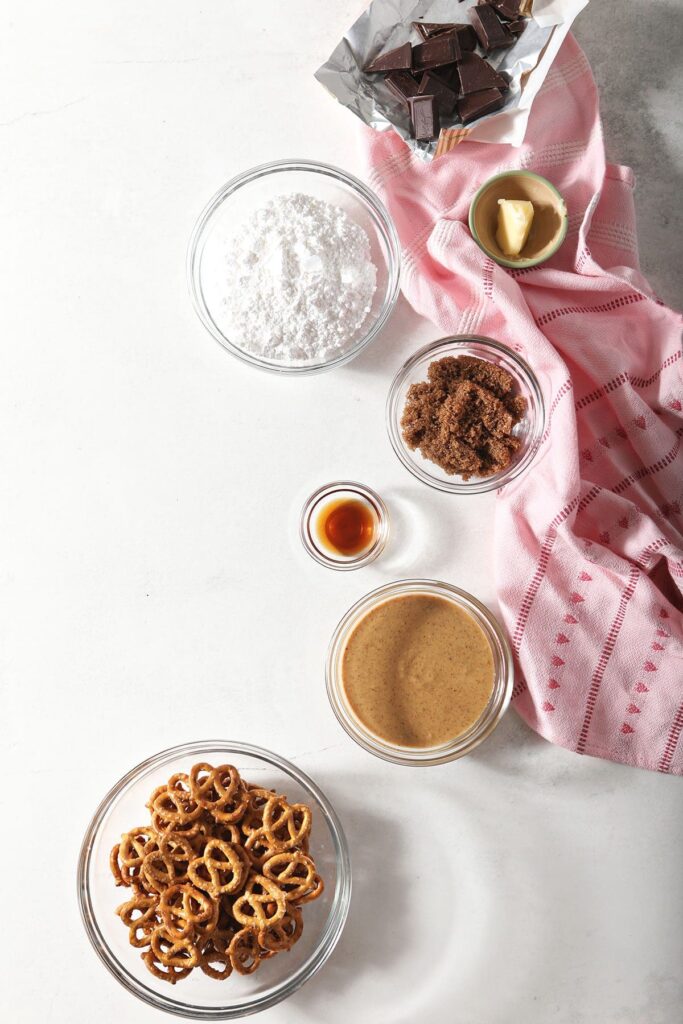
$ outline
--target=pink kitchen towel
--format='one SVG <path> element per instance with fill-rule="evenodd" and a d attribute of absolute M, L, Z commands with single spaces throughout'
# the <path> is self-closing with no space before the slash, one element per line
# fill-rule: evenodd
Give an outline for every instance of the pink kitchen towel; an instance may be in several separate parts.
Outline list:
<path fill-rule="evenodd" d="M 568 37 L 534 104 L 522 147 L 465 142 L 430 164 L 416 160 L 396 133 L 364 130 L 370 185 L 381 195 L 394 220 L 403 246 L 403 291 L 416 310 L 433 321 L 442 334 L 477 333 L 497 338 L 522 354 L 534 368 L 544 390 L 547 420 L 543 442 L 530 471 L 497 493 L 495 524 L 495 568 L 500 609 L 516 658 L 515 707 L 532 728 L 551 741 L 575 751 L 667 773 L 683 774 L 683 385 L 680 316 L 660 303 L 639 270 L 631 169 L 606 163 L 596 88 L 587 60 L 573 38 Z M 570 231 L 560 252 L 540 268 L 510 272 L 491 262 L 474 243 L 467 228 L 468 207 L 477 188 L 494 173 L 519 167 L 533 169 L 555 183 L 567 201 Z"/>

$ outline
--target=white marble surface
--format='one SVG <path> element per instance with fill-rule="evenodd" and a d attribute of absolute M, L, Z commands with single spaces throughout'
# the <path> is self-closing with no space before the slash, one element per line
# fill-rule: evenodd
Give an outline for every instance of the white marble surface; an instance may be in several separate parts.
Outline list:
<path fill-rule="evenodd" d="M 184 279 L 184 247 L 197 212 L 220 183 L 248 165 L 283 156 L 312 156 L 359 171 L 354 123 L 313 81 L 312 72 L 360 8 L 359 0 L 192 4 L 29 0 L 5 12 L 0 40 L 0 203 L 3 228 L 0 402 L 0 574 L 3 785 L 0 790 L 4 940 L 0 1016 L 11 1024 L 149 1022 L 162 1018 L 122 991 L 94 957 L 78 919 L 73 875 L 82 832 L 105 789 L 135 762 L 172 743 L 217 734 L 257 742 L 292 758 L 324 786 L 343 819 L 352 849 L 355 888 L 348 928 L 327 968 L 289 1002 L 262 1015 L 264 1024 L 412 1024 L 416 1020 L 480 1024 L 674 1024 L 681 1019 L 683 793 L 680 781 L 575 756 L 540 741 L 511 713 L 488 745 L 464 762 L 422 772 L 388 766 L 365 755 L 338 729 L 323 692 L 322 658 L 331 630 L 348 605 L 369 588 L 403 575 L 436 575 L 491 601 L 490 552 L 492 498 L 457 500 L 425 490 L 399 467 L 384 436 L 383 403 L 390 376 L 406 354 L 435 333 L 402 305 L 376 346 L 343 371 L 301 382 L 275 380 L 238 365 L 204 333 L 189 306 Z M 681 5 L 601 1 L 584 13 L 578 28 L 604 86 L 609 150 L 638 169 L 644 268 L 672 302 L 680 269 L 680 127 L 669 26 Z M 377 486 L 392 507 L 398 526 L 395 549 L 372 569 L 336 576 L 307 561 L 292 534 L 292 518 L 308 487 L 347 474 Z M 614 43 L 595 31 L 615 18 Z M 637 64 L 641 44 L 653 55 Z"/>

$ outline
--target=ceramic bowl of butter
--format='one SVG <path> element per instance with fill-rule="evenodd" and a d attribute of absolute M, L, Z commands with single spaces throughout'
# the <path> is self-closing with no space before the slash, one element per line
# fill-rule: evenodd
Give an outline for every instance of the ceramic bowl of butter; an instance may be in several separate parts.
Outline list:
<path fill-rule="evenodd" d="M 510 702 L 513 682 L 513 659 L 502 628 L 490 611 L 472 595 L 440 581 L 413 579 L 387 584 L 361 598 L 343 617 L 333 635 L 328 652 L 326 674 L 328 696 L 334 712 L 343 728 L 365 750 L 388 761 L 409 766 L 436 765 L 463 757 L 486 739 L 497 725 Z"/>
<path fill-rule="evenodd" d="M 523 269 L 538 266 L 556 253 L 566 237 L 568 222 L 566 205 L 560 193 L 551 182 L 536 173 L 525 170 L 513 170 L 494 176 L 479 189 L 470 206 L 469 225 L 473 238 L 484 252 L 497 263 L 508 268 Z"/>

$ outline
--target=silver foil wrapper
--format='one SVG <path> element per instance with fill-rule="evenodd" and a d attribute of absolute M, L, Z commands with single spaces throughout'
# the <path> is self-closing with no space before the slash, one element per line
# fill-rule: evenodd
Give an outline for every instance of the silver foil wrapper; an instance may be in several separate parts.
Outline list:
<path fill-rule="evenodd" d="M 365 124 L 376 130 L 394 130 L 404 139 L 416 156 L 429 162 L 436 154 L 438 141 L 419 142 L 412 138 L 408 114 L 386 85 L 381 74 L 364 74 L 362 68 L 378 55 L 407 41 L 418 43 L 422 39 L 411 25 L 413 21 L 469 23 L 468 10 L 477 0 L 374 0 L 367 9 L 346 33 L 329 58 L 316 72 L 316 78 L 341 104 L 349 109 Z M 485 116 L 469 124 L 467 137 L 476 141 L 521 144 L 532 102 L 555 55 L 574 18 L 589 0 L 535 0 L 532 13 L 525 30 L 513 47 L 486 55 L 490 64 L 510 76 L 510 88 L 502 110 Z M 441 130 L 463 127 L 455 116 L 441 119 Z"/>

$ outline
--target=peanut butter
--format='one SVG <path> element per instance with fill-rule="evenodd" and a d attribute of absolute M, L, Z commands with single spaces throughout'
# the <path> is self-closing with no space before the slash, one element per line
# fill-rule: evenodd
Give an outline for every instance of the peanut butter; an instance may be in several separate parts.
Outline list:
<path fill-rule="evenodd" d="M 427 594 L 412 594 L 391 598 L 372 609 L 357 623 L 346 642 L 341 665 L 342 685 L 352 712 L 367 729 L 383 740 L 397 746 L 426 748 L 440 745 L 466 732 L 480 718 L 494 691 L 494 665 L 491 647 L 481 627 L 469 613 L 447 599 Z"/>

